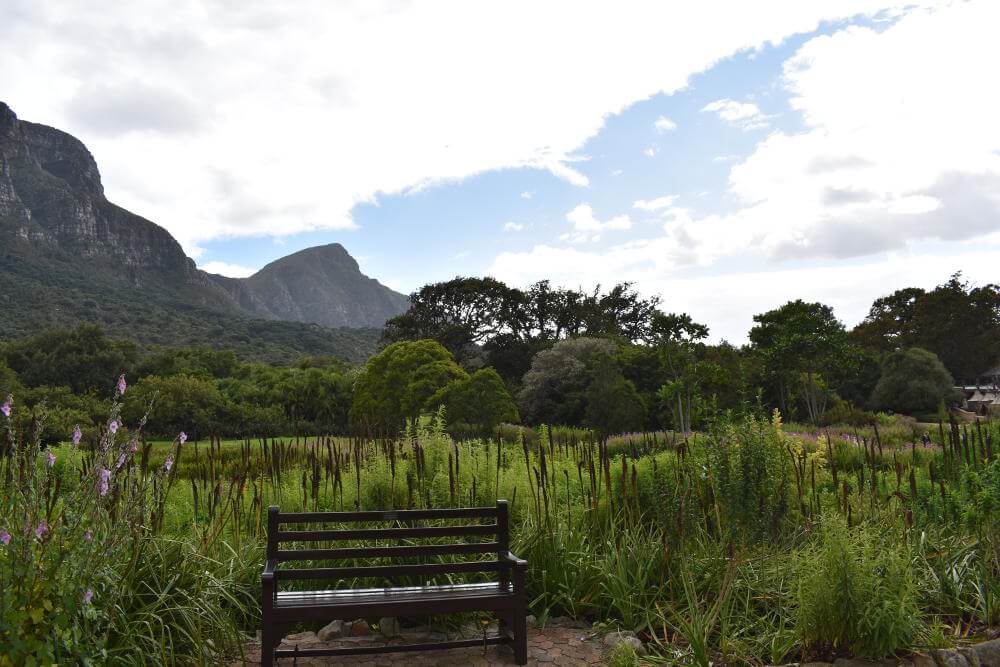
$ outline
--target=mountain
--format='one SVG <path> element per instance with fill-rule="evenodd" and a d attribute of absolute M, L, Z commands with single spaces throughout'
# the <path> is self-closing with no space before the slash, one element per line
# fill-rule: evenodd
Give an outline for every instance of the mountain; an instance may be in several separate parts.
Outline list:
<path fill-rule="evenodd" d="M 306 250 L 274 262 L 246 280 L 227 278 L 200 271 L 167 230 L 106 200 L 96 162 L 82 142 L 60 130 L 18 119 L 10 107 L 0 101 L 0 339 L 26 335 L 51 326 L 69 326 L 82 321 L 101 323 L 116 335 L 130 337 L 146 345 L 208 345 L 233 349 L 246 356 L 282 362 L 306 354 L 331 354 L 358 362 L 374 352 L 382 323 L 406 309 L 406 298 L 363 275 L 354 259 L 338 244 Z"/>
<path fill-rule="evenodd" d="M 250 277 L 242 280 L 213 276 L 232 296 L 242 309 L 257 316 L 290 321 L 311 322 L 327 326 L 363 326 L 380 327 L 389 319 L 405 311 L 408 306 L 408 298 L 384 286 L 376 280 L 362 274 L 357 262 L 341 244 L 336 243 L 306 249 L 272 262 Z"/>

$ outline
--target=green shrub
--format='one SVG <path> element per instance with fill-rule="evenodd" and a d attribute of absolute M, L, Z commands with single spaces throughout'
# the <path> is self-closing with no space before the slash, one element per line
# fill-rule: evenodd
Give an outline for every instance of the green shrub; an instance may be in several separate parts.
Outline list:
<path fill-rule="evenodd" d="M 843 652 L 880 658 L 909 646 L 920 628 L 914 578 L 909 565 L 908 548 L 897 546 L 874 532 L 848 530 L 840 517 L 826 516 L 822 521 L 818 545 L 803 552 L 798 563 L 798 631 L 805 645 L 813 650 Z"/>

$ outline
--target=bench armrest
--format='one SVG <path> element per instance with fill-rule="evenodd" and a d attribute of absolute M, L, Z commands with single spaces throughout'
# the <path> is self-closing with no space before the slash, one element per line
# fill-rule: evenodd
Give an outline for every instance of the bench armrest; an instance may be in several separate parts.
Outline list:
<path fill-rule="evenodd" d="M 506 564 L 512 565 L 516 568 L 527 568 L 527 561 L 519 558 L 515 555 L 509 551 L 502 555 L 501 560 L 506 561 Z"/>
<path fill-rule="evenodd" d="M 276 571 L 278 566 L 275 560 L 266 561 L 264 569 L 261 575 L 261 581 L 263 582 L 267 581 L 270 582 L 274 580 Z"/>

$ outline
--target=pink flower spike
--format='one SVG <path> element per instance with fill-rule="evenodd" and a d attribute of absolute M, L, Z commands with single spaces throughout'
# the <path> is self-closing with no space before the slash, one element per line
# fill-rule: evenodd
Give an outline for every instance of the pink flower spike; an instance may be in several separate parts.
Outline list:
<path fill-rule="evenodd" d="M 4 417 L 9 418 L 11 414 L 13 399 L 13 397 L 9 394 L 5 401 L 0 407 L 0 413 L 2 413 Z"/>
<path fill-rule="evenodd" d="M 121 469 L 126 459 L 126 454 L 122 453 L 118 459 L 115 468 L 116 471 Z"/>
<path fill-rule="evenodd" d="M 119 396 L 123 396 L 126 391 L 127 385 L 124 374 L 122 374 L 119 378 L 116 386 L 117 392 Z"/>
<path fill-rule="evenodd" d="M 112 434 L 116 433 L 119 427 L 119 422 L 116 420 L 112 420 L 109 424 L 109 429 Z"/>
<path fill-rule="evenodd" d="M 163 465 L 164 471 L 169 474 L 173 464 L 173 460 L 172 455 L 168 455 Z"/>
<path fill-rule="evenodd" d="M 46 462 L 48 467 L 51 468 L 55 465 L 56 457 L 50 449 L 47 453 L 47 457 Z"/>
<path fill-rule="evenodd" d="M 188 438 L 187 434 L 183 431 L 181 431 L 178 436 L 178 440 L 180 444 L 184 444 L 187 440 Z"/>
<path fill-rule="evenodd" d="M 108 494 L 109 487 L 109 482 L 111 475 L 111 471 L 105 468 L 101 468 L 99 472 L 100 480 L 99 492 L 102 497 Z"/>
<path fill-rule="evenodd" d="M 92 541 L 92 533 L 89 529 L 87 530 L 86 530 L 83 536 L 85 540 L 85 541 L 89 542 Z"/>
<path fill-rule="evenodd" d="M 72 437 L 72 443 L 74 446 L 79 445 L 82 437 L 82 433 L 79 425 L 76 425 L 73 432 Z"/>
<path fill-rule="evenodd" d="M 47 523 L 44 519 L 37 527 L 35 530 L 35 534 L 38 539 L 42 539 L 48 531 L 48 527 Z"/>
<path fill-rule="evenodd" d="M 11 540 L 11 536 L 9 532 L 5 529 L 0 529 L 0 543 L 4 544 L 5 546 L 9 544 Z"/>
<path fill-rule="evenodd" d="M 93 595 L 93 591 L 89 588 L 85 593 L 83 599 L 85 605 L 90 603 L 92 599 Z"/>
<path fill-rule="evenodd" d="M 137 440 L 133 439 L 131 443 L 131 446 L 130 451 L 135 454 L 138 450 L 138 445 Z"/>

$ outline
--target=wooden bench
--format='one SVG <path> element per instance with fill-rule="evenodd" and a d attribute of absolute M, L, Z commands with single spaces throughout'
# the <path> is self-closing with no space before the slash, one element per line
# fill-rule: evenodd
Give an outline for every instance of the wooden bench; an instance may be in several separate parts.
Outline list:
<path fill-rule="evenodd" d="M 512 645 L 516 664 L 527 664 L 525 576 L 527 563 L 509 552 L 508 504 L 498 499 L 496 507 L 358 512 L 281 513 L 277 506 L 268 508 L 267 561 L 262 576 L 262 665 L 268 667 L 281 657 L 344 656 L 502 644 Z M 442 642 L 322 649 L 278 650 L 282 625 L 306 621 L 425 615 L 489 610 L 497 616 L 500 628 L 496 636 Z M 388 559 L 391 565 L 320 567 L 282 567 L 283 563 L 303 561 L 344 561 Z M 493 573 L 488 580 L 474 583 L 421 584 L 431 577 L 468 573 Z M 361 523 L 367 526 L 344 529 L 281 529 L 284 524 L 321 524 L 326 523 Z M 282 590 L 284 582 L 306 582 L 337 581 L 335 586 L 293 584 L 295 590 Z M 384 587 L 357 587 L 358 579 L 374 579 Z M 315 543 L 334 544 L 345 541 L 355 544 L 317 548 Z M 450 557 L 450 562 L 418 562 L 442 556 Z M 281 548 L 288 543 L 305 543 L 302 549 Z M 372 541 L 398 543 L 390 546 L 365 545 Z M 366 525 L 388 522 L 392 527 L 373 528 Z M 428 521 L 439 523 L 431 526 L 413 525 Z M 464 519 L 460 525 L 440 523 Z M 435 543 L 422 542 L 435 537 Z"/>

